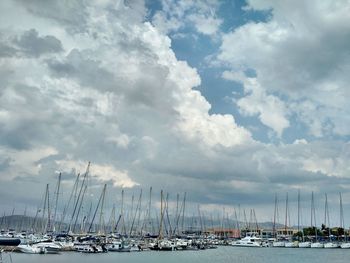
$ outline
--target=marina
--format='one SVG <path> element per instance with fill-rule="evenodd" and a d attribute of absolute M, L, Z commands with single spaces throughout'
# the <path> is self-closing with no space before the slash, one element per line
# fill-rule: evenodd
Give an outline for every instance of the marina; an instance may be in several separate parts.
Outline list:
<path fill-rule="evenodd" d="M 150 251 L 139 253 L 111 253 L 91 254 L 64 252 L 59 255 L 29 255 L 17 253 L 12 253 L 12 258 L 13 262 L 42 263 L 50 261 L 51 263 L 66 262 L 81 262 L 92 263 L 97 261 L 102 262 L 128 262 L 132 263 L 147 262 L 152 262 L 156 263 L 165 262 L 171 263 L 184 262 L 199 262 L 203 263 L 216 262 L 220 263 L 229 262 L 239 262 L 250 263 L 259 262 L 263 263 L 276 262 L 296 263 L 297 262 L 320 263 L 332 262 L 339 263 L 346 262 L 350 251 L 346 250 L 324 250 L 277 248 L 265 249 L 256 249 L 224 246 L 213 250 L 178 252 L 160 252 Z"/>
<path fill-rule="evenodd" d="M 61 205 L 60 194 L 62 189 L 60 173 L 52 196 L 48 183 L 45 187 L 42 202 L 34 216 L 27 216 L 27 207 L 22 215 L 14 215 L 14 208 L 11 216 L 2 216 L 1 223 L 0 242 L 2 257 L 20 254 L 31 256 L 37 254 L 50 256 L 65 257 L 69 255 L 106 254 L 110 255 L 117 254 L 124 254 L 128 255 L 156 253 L 160 251 L 171 255 L 182 252 L 199 254 L 214 253 L 209 251 L 225 251 L 230 254 L 234 254 L 237 248 L 271 250 L 282 249 L 286 251 L 295 250 L 312 250 L 316 249 L 341 251 L 346 249 L 350 253 L 349 230 L 344 228 L 343 204 L 341 192 L 339 195 L 340 225 L 335 227 L 330 227 L 330 219 L 327 193 L 324 198 L 324 221 L 321 226 L 317 228 L 316 203 L 314 193 L 311 193 L 310 216 L 310 226 L 300 225 L 303 220 L 302 214 L 300 191 L 297 196 L 297 226 L 291 226 L 289 205 L 290 197 L 286 194 L 284 209 L 284 224 L 280 223 L 280 211 L 278 198 L 275 194 L 275 204 L 273 222 L 263 224 L 259 223 L 254 209 L 251 209 L 248 217 L 245 209 L 236 211 L 230 216 L 223 210 L 222 215 L 217 215 L 218 221 L 213 220 L 213 216 L 207 217 L 198 205 L 196 215 L 190 217 L 186 210 L 187 194 L 176 195 L 176 205 L 170 206 L 169 198 L 170 194 L 160 190 L 160 202 L 154 207 L 154 191 L 151 186 L 146 199 L 141 190 L 138 196 L 132 195 L 131 204 L 126 205 L 125 192 L 122 188 L 120 203 L 114 203 L 111 211 L 106 211 L 107 193 L 107 183 L 99 194 L 93 199 L 87 197 L 90 164 L 89 162 L 83 175 L 78 174 L 69 195 L 68 201 Z M 139 256 L 129 256 L 137 260 Z M 110 216 L 106 221 L 106 214 Z"/>

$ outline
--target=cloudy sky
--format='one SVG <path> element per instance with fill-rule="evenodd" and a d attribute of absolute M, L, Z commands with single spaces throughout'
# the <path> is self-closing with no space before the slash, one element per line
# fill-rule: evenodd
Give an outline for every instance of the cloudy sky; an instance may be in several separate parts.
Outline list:
<path fill-rule="evenodd" d="M 121 188 L 125 188 L 128 197 L 152 186 L 156 200 L 161 188 L 168 192 L 172 200 L 187 191 L 189 203 L 200 204 L 201 209 L 209 213 L 226 207 L 228 211 L 238 206 L 256 209 L 258 221 L 272 220 L 275 192 L 282 204 L 288 191 L 293 213 L 299 188 L 304 202 L 304 220 L 309 222 L 310 195 L 313 190 L 322 221 L 324 194 L 328 192 L 332 219 L 337 225 L 339 214 L 339 191 L 343 194 L 345 211 L 350 209 L 350 105 L 348 101 L 350 76 L 350 3 L 346 0 L 305 1 L 253 0 L 97 0 L 93 1 L 75 0 L 50 1 L 36 0 L 1 0 L 0 5 L 0 211 L 22 211 L 25 206 L 36 207 L 40 202 L 47 182 L 53 194 L 58 172 L 63 174 L 62 197 L 67 199 L 77 172 L 83 173 L 90 160 L 92 188 L 100 192 L 104 183 L 108 184 L 108 203 L 118 203 Z"/>

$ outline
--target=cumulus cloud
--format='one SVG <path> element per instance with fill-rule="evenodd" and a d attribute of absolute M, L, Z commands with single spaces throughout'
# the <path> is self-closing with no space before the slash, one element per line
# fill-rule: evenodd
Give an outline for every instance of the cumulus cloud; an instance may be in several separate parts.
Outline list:
<path fill-rule="evenodd" d="M 350 7 L 348 1 L 295 1 L 288 3 L 282 3 L 278 1 L 249 1 L 246 9 L 261 10 L 271 10 L 273 16 L 266 22 L 250 22 L 223 36 L 221 50 L 218 56 L 219 61 L 236 71 L 244 72 L 248 69 L 255 69 L 257 81 L 267 95 L 277 96 L 290 104 L 289 110 L 296 114 L 299 121 L 303 122 L 309 129 L 310 134 L 317 137 L 328 136 L 332 134 L 344 136 L 349 134 L 349 130 L 342 124 L 348 122 L 349 110 L 348 104 L 344 98 L 348 96 L 347 84 L 349 80 L 347 72 L 350 65 L 350 58 L 347 46 L 349 39 L 349 23 L 344 22 L 348 19 L 347 11 Z M 266 108 L 267 111 L 270 104 L 265 104 Z M 283 125 L 282 130 L 289 126 Z M 251 98 L 249 94 L 247 99 Z"/>
<path fill-rule="evenodd" d="M 59 52 L 63 50 L 62 47 L 61 43 L 58 39 L 53 36 L 50 36 L 40 37 L 35 29 L 31 29 L 23 33 L 19 38 L 14 41 L 14 43 L 22 49 L 24 53 L 30 56 L 39 56 L 42 54 Z"/>
<path fill-rule="evenodd" d="M 193 176 L 184 170 L 186 157 L 182 156 L 184 163 L 178 163 L 179 167 L 173 165 L 170 158 L 179 154 L 177 147 L 181 144 L 187 153 L 198 152 L 199 158 L 206 155 L 205 151 L 213 147 L 234 147 L 253 142 L 248 131 L 236 124 L 233 116 L 209 115 L 210 106 L 203 96 L 192 88 L 200 85 L 200 78 L 196 70 L 183 61 L 178 61 L 171 49 L 171 40 L 148 22 L 144 22 L 144 3 L 92 4 L 82 12 L 85 23 L 75 25 L 74 20 L 68 20 L 60 5 L 54 15 L 46 5 L 41 6 L 34 2 L 18 2 L 16 7 L 23 11 L 23 20 L 34 21 L 25 28 L 21 25 L 13 30 L 4 23 L 6 37 L 15 39 L 19 49 L 27 51 L 24 57 L 9 53 L 1 70 L 8 73 L 1 94 L 1 144 L 4 161 L 11 157 L 12 162 L 4 162 L 4 167 L 13 174 L 24 174 L 19 178 L 43 178 L 43 171 L 70 170 L 73 165 L 68 165 L 67 160 L 77 165 L 90 159 L 97 171 L 96 180 L 109 181 L 116 187 L 134 187 L 139 184 L 161 186 L 162 179 L 165 175 L 158 164 L 163 161 L 172 169 L 187 177 Z M 38 20 L 56 24 L 52 27 L 34 27 Z M 133 19 L 123 14 L 127 9 L 133 14 Z M 26 161 L 18 157 L 26 154 L 32 156 Z M 67 5 L 67 13 L 75 9 L 75 5 Z M 55 149 L 41 154 L 36 154 L 41 149 Z M 3 5 L 10 7 L 15 4 L 4 1 Z M 24 173 L 23 166 L 34 167 Z M 14 153 L 10 156 L 4 154 L 10 150 Z M 173 177 L 169 182 L 176 183 L 177 179 Z M 156 169 L 160 173 L 152 174 Z"/>
<path fill-rule="evenodd" d="M 24 198 L 34 206 L 40 197 L 37 193 L 48 182 L 53 186 L 57 176 L 54 171 L 62 171 L 64 176 L 65 196 L 74 182 L 74 173 L 69 171 L 73 168 L 83 172 L 88 161 L 92 162 L 91 171 L 95 186 L 108 182 L 112 185 L 112 194 L 123 187 L 134 189 L 152 187 L 173 193 L 187 191 L 193 202 L 212 204 L 237 202 L 270 204 L 273 200 L 266 193 L 267 188 L 282 191 L 299 188 L 322 191 L 332 184 L 330 191 L 337 192 L 339 186 L 348 183 L 346 163 L 349 157 L 349 147 L 341 143 L 309 142 L 299 138 L 299 143 L 287 145 L 270 145 L 255 141 L 249 131 L 236 122 L 235 116 L 227 114 L 209 114 L 211 105 L 196 88 L 200 85 L 201 79 L 198 72 L 184 61 L 179 61 L 171 48 L 171 39 L 153 22 L 145 21 L 147 11 L 142 1 L 92 1 L 83 5 L 80 1 L 45 2 L 39 1 L 5 1 L 0 2 L 1 17 L 0 59 L 0 189 L 1 199 L 22 203 Z M 225 43 L 239 43 L 231 39 L 237 31 L 225 36 L 219 59 L 232 67 L 226 74 L 226 79 L 239 80 L 245 85 L 245 95 L 237 101 L 242 114 L 259 117 L 262 123 L 274 130 L 280 137 L 291 124 L 287 118 L 301 105 L 297 98 L 288 108 L 274 87 L 278 84 L 267 86 L 261 78 L 266 75 L 258 62 L 242 48 L 233 55 Z M 170 2 L 166 2 L 163 10 L 172 12 L 177 20 L 183 16 L 183 10 L 197 10 L 201 16 L 216 17 L 209 12 L 218 4 L 214 1 L 203 2 L 179 1 L 172 7 Z M 248 78 L 241 71 L 241 78 L 233 77 L 231 72 L 248 67 L 256 68 L 257 76 Z M 339 156 L 329 165 L 315 169 L 318 163 L 328 160 L 331 156 Z M 197 28 L 205 34 L 215 34 L 219 23 L 213 28 Z M 21 13 L 21 23 L 15 23 L 9 14 L 16 12 Z M 302 108 L 297 114 L 305 120 L 312 117 Z M 249 24 L 237 30 L 251 30 L 257 25 Z M 278 36 L 271 35 L 267 42 L 278 43 Z M 319 128 L 315 117 L 315 131 L 324 132 L 324 125 Z M 270 43 L 268 47 L 262 46 L 262 50 L 274 51 Z M 346 126 L 335 125 L 346 134 Z M 11 200 L 11 193 L 16 190 L 19 194 Z M 249 40 L 249 34 L 241 34 L 243 39 Z M 324 89 L 338 89 L 327 84 Z M 28 194 L 25 187 L 36 190 Z M 258 59 L 264 56 L 255 50 Z M 267 37 L 263 30 L 260 36 Z M 313 97 L 313 103 L 320 101 Z M 12 51 L 10 43 L 15 44 Z"/>
<path fill-rule="evenodd" d="M 214 36 L 218 33 L 223 20 L 216 16 L 216 12 L 220 5 L 220 2 L 215 0 L 196 1 L 176 0 L 178 1 L 164 0 L 162 2 L 162 10 L 156 12 L 152 19 L 153 24 L 162 32 L 167 33 L 175 33 L 180 31 L 188 25 L 192 25 L 198 33 L 210 36 Z"/>
<path fill-rule="evenodd" d="M 261 86 L 257 79 L 252 77 L 246 77 L 242 74 L 238 74 L 234 72 L 223 71 L 223 78 L 234 81 L 242 83 L 244 87 L 245 91 L 245 96 L 237 100 L 236 103 L 240 110 L 243 115 L 253 116 L 258 115 L 261 122 L 275 131 L 280 138 L 284 130 L 289 127 L 290 124 L 288 118 L 288 108 L 283 101 L 276 96 L 272 95 L 268 95 L 264 89 Z"/>

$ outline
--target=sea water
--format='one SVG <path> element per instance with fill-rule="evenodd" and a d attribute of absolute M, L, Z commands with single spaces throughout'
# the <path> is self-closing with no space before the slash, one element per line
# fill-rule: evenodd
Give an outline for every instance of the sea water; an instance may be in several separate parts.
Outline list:
<path fill-rule="evenodd" d="M 113 252 L 97 254 L 88 254 L 73 252 L 64 252 L 60 254 L 32 255 L 28 254 L 12 253 L 11 255 L 13 263 L 48 263 L 57 263 L 61 262 L 68 263 L 72 262 L 93 263 L 107 263 L 111 262 L 116 263 L 120 262 L 125 263 L 142 263 L 146 262 L 159 263 L 182 263 L 187 262 L 210 263 L 264 263 L 278 262 L 289 263 L 326 263 L 330 262 L 334 263 L 349 262 L 350 254 L 350 249 L 338 249 L 284 248 L 244 248 L 224 246 L 216 249 L 211 249 L 195 251 L 155 251 L 133 252 L 127 252 L 121 253 L 117 252 Z M 9 260 L 4 262 L 10 262 Z"/>

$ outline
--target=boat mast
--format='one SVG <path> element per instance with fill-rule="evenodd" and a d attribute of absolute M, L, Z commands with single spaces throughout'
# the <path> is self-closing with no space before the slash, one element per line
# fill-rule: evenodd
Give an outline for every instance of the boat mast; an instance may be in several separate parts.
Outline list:
<path fill-rule="evenodd" d="M 274 212 L 273 227 L 273 237 L 276 238 L 277 238 L 276 231 L 276 225 L 277 209 L 277 195 L 275 192 L 275 203 Z"/>
<path fill-rule="evenodd" d="M 148 229 L 149 233 L 154 233 L 153 225 L 151 216 L 151 212 L 152 196 L 152 187 L 150 187 L 149 196 L 148 213 L 148 217 L 147 222 L 148 220 L 147 226 L 148 224 Z"/>
<path fill-rule="evenodd" d="M 59 173 L 58 181 L 56 189 L 56 194 L 55 207 L 53 219 L 53 231 L 55 231 L 56 219 L 57 210 L 58 206 L 58 202 L 60 189 L 61 179 L 61 173 Z"/>
<path fill-rule="evenodd" d="M 22 231 L 23 229 L 22 230 L 23 225 L 23 221 L 27 218 L 26 217 L 27 206 L 25 206 L 23 217 L 21 218 L 19 227 L 18 231 Z"/>
<path fill-rule="evenodd" d="M 105 222 L 104 224 L 104 214 L 103 212 L 105 200 L 106 190 L 107 184 L 105 184 L 102 192 L 102 200 L 100 210 L 99 227 L 99 234 L 104 234 L 105 230 L 104 229 Z"/>
<path fill-rule="evenodd" d="M 141 189 L 138 201 L 136 208 L 136 210 L 133 216 L 131 225 L 130 229 L 129 236 L 133 236 L 132 235 L 133 232 L 136 219 L 139 209 L 141 209 L 141 203 L 142 193 L 142 189 Z"/>
<path fill-rule="evenodd" d="M 110 229 L 110 233 L 113 234 L 114 234 L 114 227 L 116 223 L 115 212 L 115 210 L 116 208 L 114 203 L 113 205 L 110 217 L 108 223 L 108 228 Z"/>
<path fill-rule="evenodd" d="M 61 226 L 64 222 L 66 215 L 67 212 L 69 208 L 70 204 L 78 186 L 78 184 L 80 175 L 79 172 L 76 178 L 75 182 L 73 186 L 72 191 L 69 198 L 68 202 L 65 206 L 63 210 L 62 216 L 58 226 L 58 231 L 61 231 Z"/>
<path fill-rule="evenodd" d="M 298 234 L 300 231 L 300 189 L 298 189 L 298 201 L 297 199 L 298 205 L 297 203 L 298 209 L 298 217 L 297 221 L 298 227 Z"/>
<path fill-rule="evenodd" d="M 347 240 L 347 238 L 345 228 L 344 219 L 343 208 L 342 197 L 341 192 L 339 192 L 340 208 L 340 228 L 342 228 L 344 232 L 345 243 Z"/>
<path fill-rule="evenodd" d="M 127 217 L 127 228 L 131 233 L 131 222 L 133 217 L 134 211 L 134 202 L 135 196 L 134 198 L 134 193 L 132 194 L 131 203 L 131 208 L 128 212 Z"/>
<path fill-rule="evenodd" d="M 42 233 L 45 233 L 48 229 L 50 226 L 50 216 L 49 199 L 49 184 L 47 184 L 46 187 L 44 201 L 43 211 L 42 216 L 42 230 L 41 228 Z M 48 214 L 48 218 L 47 222 L 45 219 L 46 210 L 47 208 Z M 45 224 L 45 220 L 46 221 L 46 222 Z"/>
<path fill-rule="evenodd" d="M 185 211 L 186 197 L 186 193 L 185 191 L 184 196 L 182 210 L 182 233 L 186 232 L 185 231 L 184 226 L 184 219 Z"/>
<path fill-rule="evenodd" d="M 90 223 L 89 230 L 88 228 L 88 233 L 90 233 L 92 229 L 96 215 L 100 206 L 102 199 L 104 199 L 104 193 L 105 195 L 106 187 L 107 186 L 105 183 L 103 190 L 101 194 L 96 208 L 92 219 Z"/>
<path fill-rule="evenodd" d="M 121 205 L 120 220 L 122 225 L 121 226 L 121 231 L 124 236 L 126 235 L 126 229 L 124 217 L 124 189 L 122 189 L 121 196 L 122 194 L 121 201 Z"/>
<path fill-rule="evenodd" d="M 286 199 L 285 214 L 285 235 L 287 236 L 288 216 L 289 212 L 288 214 L 288 191 L 286 195 Z"/>
<path fill-rule="evenodd" d="M 163 221 L 163 214 L 164 216 L 163 209 L 163 190 L 161 190 L 161 201 L 160 216 L 159 228 L 158 239 L 162 239 L 162 235 Z"/>
<path fill-rule="evenodd" d="M 329 215 L 328 200 L 327 193 L 325 193 L 325 227 L 329 226 L 328 227 L 328 237 L 330 240 L 331 236 L 330 223 Z"/>
<path fill-rule="evenodd" d="M 314 194 L 312 191 L 311 206 L 311 223 L 312 227 L 315 231 L 315 235 L 316 243 L 318 238 L 317 235 L 317 231 L 316 214 L 315 209 L 314 198 Z M 313 227 L 313 222 L 316 225 L 314 226 Z"/>
<path fill-rule="evenodd" d="M 74 223 L 72 230 L 74 234 L 76 227 L 79 217 L 80 213 L 84 198 L 85 194 L 87 190 L 87 185 L 85 185 L 82 195 L 82 198 L 81 198 L 77 213 Z"/>
<path fill-rule="evenodd" d="M 86 171 L 84 175 L 83 179 L 79 192 L 78 196 L 75 203 L 73 213 L 69 224 L 68 231 L 72 230 L 71 229 L 71 225 L 76 215 L 77 210 L 79 203 L 82 203 L 82 197 L 83 191 L 85 187 L 86 182 L 90 167 L 90 162 L 88 162 L 88 167 L 87 165 Z"/>

